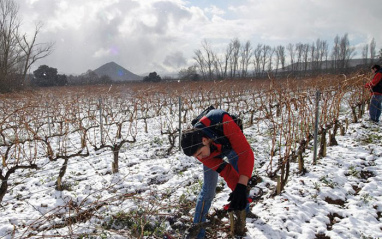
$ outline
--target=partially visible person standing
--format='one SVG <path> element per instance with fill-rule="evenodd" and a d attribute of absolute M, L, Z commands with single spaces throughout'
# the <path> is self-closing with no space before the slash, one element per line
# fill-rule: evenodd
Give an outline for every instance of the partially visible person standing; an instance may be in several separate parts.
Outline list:
<path fill-rule="evenodd" d="M 370 89 L 371 94 L 371 98 L 369 110 L 370 120 L 374 122 L 378 123 L 381 114 L 382 90 L 382 70 L 380 66 L 381 65 L 373 65 L 371 69 L 375 74 L 372 80 L 365 85 L 365 89 L 366 88 Z"/>

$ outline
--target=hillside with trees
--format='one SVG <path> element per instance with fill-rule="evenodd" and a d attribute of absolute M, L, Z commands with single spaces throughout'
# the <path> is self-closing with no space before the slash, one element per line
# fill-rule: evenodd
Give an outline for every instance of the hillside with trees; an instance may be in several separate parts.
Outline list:
<path fill-rule="evenodd" d="M 381 61 L 382 49 L 377 55 L 376 43 L 374 38 L 362 48 L 362 58 L 356 61 L 353 59 L 356 54 L 355 47 L 350 44 L 347 32 L 341 37 L 337 35 L 334 39 L 330 50 L 328 41 L 319 39 L 311 43 L 301 43 L 273 46 L 275 47 L 260 43 L 255 46 L 249 41 L 243 42 L 236 38 L 232 39 L 225 49 L 225 52 L 220 52 L 214 49 L 211 43 L 205 40 L 201 43 L 201 49 L 194 50 L 194 59 L 196 64 L 190 68 L 181 70 L 179 75 L 190 79 L 194 79 L 195 74 L 200 74 L 201 78 L 207 80 L 219 79 L 252 78 L 265 78 L 270 74 L 276 77 L 295 76 L 309 76 L 329 73 L 338 74 L 347 73 L 364 68 L 368 68 L 373 64 Z"/>

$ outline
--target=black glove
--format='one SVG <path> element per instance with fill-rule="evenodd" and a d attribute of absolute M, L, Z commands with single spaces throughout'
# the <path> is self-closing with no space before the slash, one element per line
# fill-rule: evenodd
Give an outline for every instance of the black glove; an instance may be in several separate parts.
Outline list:
<path fill-rule="evenodd" d="M 244 184 L 237 183 L 237 184 L 234 190 L 230 195 L 228 201 L 232 202 L 230 204 L 229 211 L 238 210 L 240 211 L 245 209 L 248 202 L 247 197 L 247 186 L 243 185 Z"/>

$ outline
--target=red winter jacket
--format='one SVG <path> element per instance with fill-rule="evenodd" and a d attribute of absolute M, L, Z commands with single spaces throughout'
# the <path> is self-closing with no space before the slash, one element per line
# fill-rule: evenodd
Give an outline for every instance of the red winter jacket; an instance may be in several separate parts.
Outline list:
<path fill-rule="evenodd" d="M 219 172 L 219 175 L 223 177 L 229 187 L 234 191 L 240 175 L 244 175 L 249 178 L 251 177 L 254 165 L 254 155 L 250 146 L 241 130 L 229 115 L 229 114 L 221 110 L 213 110 L 222 116 L 218 121 L 223 125 L 224 140 L 228 140 L 231 149 L 235 151 L 238 156 L 238 169 L 240 174 L 235 170 L 231 164 L 226 164 L 221 155 L 222 151 L 226 150 L 226 145 L 223 145 L 221 139 L 215 139 L 211 136 L 215 150 L 208 157 L 201 159 L 197 159 L 200 161 L 207 167 Z M 209 131 L 216 131 L 212 117 L 208 114 L 203 117 L 195 127 L 200 128 L 205 131 L 207 136 L 209 135 Z M 224 168 L 219 169 L 219 166 L 224 166 Z M 215 114 L 215 122 L 216 120 L 216 113 Z"/>
<path fill-rule="evenodd" d="M 371 82 L 366 83 L 365 88 L 371 89 L 370 90 L 372 95 L 382 95 L 382 91 L 381 89 L 382 81 L 381 83 L 382 77 L 382 72 L 380 71 L 378 71 L 374 76 Z"/>

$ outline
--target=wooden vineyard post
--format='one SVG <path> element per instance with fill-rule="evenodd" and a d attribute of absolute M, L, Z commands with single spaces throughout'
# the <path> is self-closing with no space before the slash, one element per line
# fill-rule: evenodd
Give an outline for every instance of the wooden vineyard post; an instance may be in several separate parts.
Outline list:
<path fill-rule="evenodd" d="M 182 117 L 181 111 L 182 105 L 181 98 L 179 95 L 179 151 L 182 151 L 181 144 L 182 131 L 181 122 L 181 115 Z"/>
<path fill-rule="evenodd" d="M 319 112 L 319 106 L 320 96 L 320 92 L 318 89 L 316 92 L 316 101 L 315 116 L 315 120 L 314 137 L 314 148 L 313 161 L 313 165 L 317 164 L 316 163 L 317 157 L 317 146 L 318 130 Z"/>
<path fill-rule="evenodd" d="M 231 211 L 229 212 L 230 224 L 231 233 L 235 238 L 245 236 L 246 228 L 246 209 L 239 211 Z"/>

